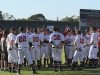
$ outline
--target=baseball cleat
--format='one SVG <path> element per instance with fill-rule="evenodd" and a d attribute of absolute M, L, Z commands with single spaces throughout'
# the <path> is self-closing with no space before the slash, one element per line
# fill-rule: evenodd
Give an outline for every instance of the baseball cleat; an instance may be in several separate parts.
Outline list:
<path fill-rule="evenodd" d="M 73 70 L 75 70 L 75 68 L 70 69 Z"/>
<path fill-rule="evenodd" d="M 17 71 L 15 70 L 13 70 L 12 73 L 17 73 Z"/>
<path fill-rule="evenodd" d="M 57 72 L 57 68 L 56 67 L 55 72 Z"/>
<path fill-rule="evenodd" d="M 33 73 L 34 74 L 38 74 L 35 70 Z"/>
<path fill-rule="evenodd" d="M 62 68 L 60 68 L 60 71 L 62 71 Z"/>
<path fill-rule="evenodd" d="M 17 72 L 16 74 L 19 75 L 21 74 Z"/>

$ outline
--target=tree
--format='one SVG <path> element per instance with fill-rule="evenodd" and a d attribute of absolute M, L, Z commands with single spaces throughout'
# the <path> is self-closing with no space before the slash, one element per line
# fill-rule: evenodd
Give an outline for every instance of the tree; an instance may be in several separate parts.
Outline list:
<path fill-rule="evenodd" d="M 46 20 L 44 15 L 42 14 L 34 14 L 36 15 L 32 15 L 26 20 L 35 21 L 45 21 Z"/>
<path fill-rule="evenodd" d="M 0 11 L 0 20 L 3 20 L 2 11 Z"/>
<path fill-rule="evenodd" d="M 79 22 L 79 16 L 75 17 L 77 16 L 74 15 L 70 17 L 66 16 L 65 18 L 61 19 L 61 21 L 73 22 Z"/>
<path fill-rule="evenodd" d="M 9 13 L 4 13 L 3 15 L 2 13 L 3 19 L 4 20 L 15 20 L 16 18 L 12 15 L 7 14 Z"/>
<path fill-rule="evenodd" d="M 27 21 L 27 19 L 25 18 L 19 18 L 16 20 L 21 21 Z"/>

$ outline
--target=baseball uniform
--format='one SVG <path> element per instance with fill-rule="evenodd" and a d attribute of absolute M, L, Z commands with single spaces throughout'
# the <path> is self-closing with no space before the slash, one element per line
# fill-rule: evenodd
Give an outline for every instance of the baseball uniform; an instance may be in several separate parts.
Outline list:
<path fill-rule="evenodd" d="M 84 52 L 84 46 L 85 40 L 83 36 L 80 35 L 76 37 L 74 44 L 75 46 L 77 44 L 76 50 L 74 54 L 73 61 L 73 68 L 71 69 L 75 69 L 75 67 L 77 63 L 77 62 L 79 58 L 80 64 L 79 70 L 80 69 L 82 69 L 83 64 Z"/>
<path fill-rule="evenodd" d="M 72 55 L 70 51 L 71 49 L 71 43 L 67 43 L 65 46 L 66 48 L 65 49 L 67 50 L 65 50 L 67 61 L 69 61 L 67 60 L 72 58 Z M 67 41 L 71 41 L 72 37 L 73 36 L 69 35 L 71 36 L 67 35 L 64 40 Z M 70 54 L 71 54 L 71 55 L 70 56 Z"/>
<path fill-rule="evenodd" d="M 17 52 L 15 51 L 17 50 L 13 49 L 11 49 L 11 41 L 14 40 L 15 41 L 16 37 L 14 34 L 10 33 L 7 37 L 6 42 L 7 42 L 7 46 L 8 56 L 8 62 L 10 63 L 14 62 L 17 63 L 18 61 Z M 14 43 L 13 47 L 14 45 L 14 48 L 15 48 L 15 43 Z"/>
<path fill-rule="evenodd" d="M 98 60 L 97 56 L 98 48 L 98 34 L 96 33 L 92 33 L 90 43 L 93 42 L 93 43 L 90 47 L 89 54 L 88 58 L 89 56 L 89 66 L 91 69 L 92 65 L 93 67 L 97 67 Z"/>
<path fill-rule="evenodd" d="M 89 59 L 97 59 L 98 46 L 98 34 L 97 33 L 93 33 L 91 36 L 90 42 L 93 41 L 95 42 L 90 46 L 89 56 Z"/>
<path fill-rule="evenodd" d="M 43 39 L 39 34 L 35 34 L 35 33 L 30 36 L 30 37 L 32 41 L 32 45 L 31 56 L 33 61 L 38 60 L 40 60 L 40 42 L 44 40 Z"/>
<path fill-rule="evenodd" d="M 44 41 L 43 45 L 41 47 L 40 56 L 42 59 L 43 55 L 45 59 L 49 59 L 49 46 L 48 48 L 49 40 L 49 36 L 47 35 L 43 35 L 40 37 L 43 37 L 43 41 Z"/>
<path fill-rule="evenodd" d="M 24 54 L 29 64 L 33 64 L 29 50 L 29 42 L 32 42 L 29 35 L 25 33 L 20 33 L 22 34 L 18 34 L 16 38 L 15 43 L 19 44 L 18 45 L 18 55 L 19 59 L 18 64 L 21 64 L 21 66 L 24 58 Z"/>
<path fill-rule="evenodd" d="M 62 47 L 60 45 L 59 48 L 57 48 L 53 45 L 54 43 L 57 47 L 61 42 L 64 42 L 64 36 L 60 35 L 62 34 L 58 32 L 53 32 L 50 36 L 49 42 L 51 42 L 52 46 L 52 52 L 53 62 L 54 60 L 55 72 L 57 68 L 57 61 L 59 63 L 60 69 L 61 71 L 62 69 L 61 64 L 62 58 L 61 57 L 62 51 Z M 53 43 L 53 44 L 52 45 L 52 43 Z"/>
<path fill-rule="evenodd" d="M 70 54 L 69 58 L 72 58 L 74 56 L 75 50 L 74 46 L 74 42 L 76 38 L 76 35 L 72 35 L 71 40 L 70 46 L 71 44 L 70 49 L 70 53 L 68 54 Z"/>
<path fill-rule="evenodd" d="M 85 37 L 86 41 L 86 45 L 87 44 L 84 51 L 84 58 L 88 57 L 90 48 L 90 47 L 89 43 L 90 45 L 91 34 L 90 35 L 86 35 Z"/>

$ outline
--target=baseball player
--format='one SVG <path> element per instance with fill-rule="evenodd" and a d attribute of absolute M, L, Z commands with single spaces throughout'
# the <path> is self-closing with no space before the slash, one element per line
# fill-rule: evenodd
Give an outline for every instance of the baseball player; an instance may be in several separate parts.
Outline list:
<path fill-rule="evenodd" d="M 98 66 L 100 66 L 100 27 L 98 30 L 98 51 L 97 55 L 98 59 Z"/>
<path fill-rule="evenodd" d="M 1 60 L 2 58 L 1 63 L 1 71 L 8 71 L 6 69 L 8 58 L 7 47 L 6 40 L 8 33 L 7 29 L 6 31 L 5 29 L 3 32 L 3 35 L 1 39 L 1 45 L 2 53 Z"/>
<path fill-rule="evenodd" d="M 77 36 L 74 43 L 75 47 L 75 51 L 73 59 L 73 65 L 72 70 L 75 70 L 75 66 L 77 65 L 78 58 L 80 62 L 79 70 L 82 70 L 83 63 L 84 53 L 84 47 L 83 49 L 85 41 L 85 40 L 83 36 L 81 35 L 81 31 L 78 31 L 77 34 Z"/>
<path fill-rule="evenodd" d="M 70 50 L 70 54 L 69 52 L 70 58 L 70 62 L 71 62 L 75 52 L 74 47 L 74 42 L 76 37 L 75 30 L 71 30 L 71 37 Z"/>
<path fill-rule="evenodd" d="M 18 61 L 17 53 L 15 49 L 15 44 L 16 34 L 15 36 L 16 32 L 16 29 L 15 28 L 11 28 L 10 31 L 11 33 L 8 35 L 6 40 L 7 44 L 8 58 L 8 60 L 9 72 L 16 72 L 15 69 L 15 67 Z M 13 69 L 11 69 L 11 63 L 14 62 L 13 67 Z"/>
<path fill-rule="evenodd" d="M 67 61 L 67 65 L 69 68 L 72 60 L 72 55 L 71 46 L 71 42 L 72 36 L 70 30 L 68 30 L 68 35 L 64 37 L 66 38 L 64 39 L 65 41 L 65 45 L 66 49 L 65 47 L 66 50 L 65 50 Z"/>
<path fill-rule="evenodd" d="M 33 33 L 31 31 L 32 29 L 31 28 L 27 26 L 26 28 L 26 32 L 28 35 L 32 35 Z M 24 66 L 25 68 L 27 64 L 28 66 L 28 63 L 24 55 Z"/>
<path fill-rule="evenodd" d="M 86 45 L 83 47 L 85 47 L 84 54 L 84 64 L 86 59 L 86 65 L 88 61 L 89 49 L 90 51 L 90 44 L 89 46 L 91 37 L 90 30 L 88 29 L 85 30 L 86 34 L 85 37 L 86 41 Z"/>
<path fill-rule="evenodd" d="M 35 29 L 37 28 L 33 29 L 34 35 L 33 33 L 30 37 L 32 40 L 32 48 L 30 52 L 31 52 L 31 56 L 34 64 L 37 59 L 38 70 L 39 68 L 40 70 L 40 47 L 43 42 L 43 38 L 37 33 L 37 29 Z"/>
<path fill-rule="evenodd" d="M 97 58 L 98 46 L 98 34 L 96 33 L 96 29 L 93 25 L 91 28 L 90 26 L 90 32 L 92 33 L 91 37 L 90 44 L 89 57 L 88 55 L 89 59 L 89 66 L 91 69 L 92 65 L 94 67 L 96 67 L 98 62 Z"/>
<path fill-rule="evenodd" d="M 46 32 L 46 29 L 43 30 L 43 35 L 40 37 L 43 37 L 43 42 L 44 42 L 41 47 L 40 55 L 41 59 L 44 55 L 44 66 L 47 66 L 48 68 L 48 64 L 49 54 L 49 46 L 48 48 L 49 41 L 49 37 Z"/>
<path fill-rule="evenodd" d="M 50 66 L 54 65 L 53 64 L 52 52 L 52 48 L 50 43 L 48 44 L 49 50 L 49 54 L 50 62 Z M 46 31 L 47 35 L 49 38 L 50 40 L 50 35 L 51 35 L 48 28 L 46 28 Z"/>
<path fill-rule="evenodd" d="M 52 45 L 52 55 L 54 63 L 55 68 L 55 72 L 57 72 L 57 66 L 58 64 L 56 63 L 59 63 L 60 71 L 62 71 L 61 63 L 62 59 L 61 57 L 62 51 L 62 46 L 64 42 L 64 36 L 62 36 L 58 31 L 57 33 L 57 28 L 55 26 L 53 29 L 53 32 L 50 36 L 50 40 L 49 41 Z"/>
<path fill-rule="evenodd" d="M 33 74 L 37 74 L 37 73 L 34 68 L 33 62 L 31 58 L 31 56 L 29 50 L 32 46 L 32 42 L 29 35 L 26 33 L 24 33 L 24 28 L 23 27 L 19 27 L 19 33 L 16 38 L 15 42 L 17 47 L 18 47 L 18 58 L 19 56 L 18 65 L 18 74 L 20 74 L 21 67 L 24 57 L 25 56 L 33 72 Z"/>

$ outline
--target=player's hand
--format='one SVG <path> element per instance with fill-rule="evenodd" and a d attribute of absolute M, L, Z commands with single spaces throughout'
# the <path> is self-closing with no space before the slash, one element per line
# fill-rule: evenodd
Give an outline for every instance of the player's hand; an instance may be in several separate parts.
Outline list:
<path fill-rule="evenodd" d="M 29 47 L 29 50 L 33 49 L 31 48 L 33 47 Z"/>
<path fill-rule="evenodd" d="M 12 47 L 11 47 L 12 50 L 16 48 Z"/>

